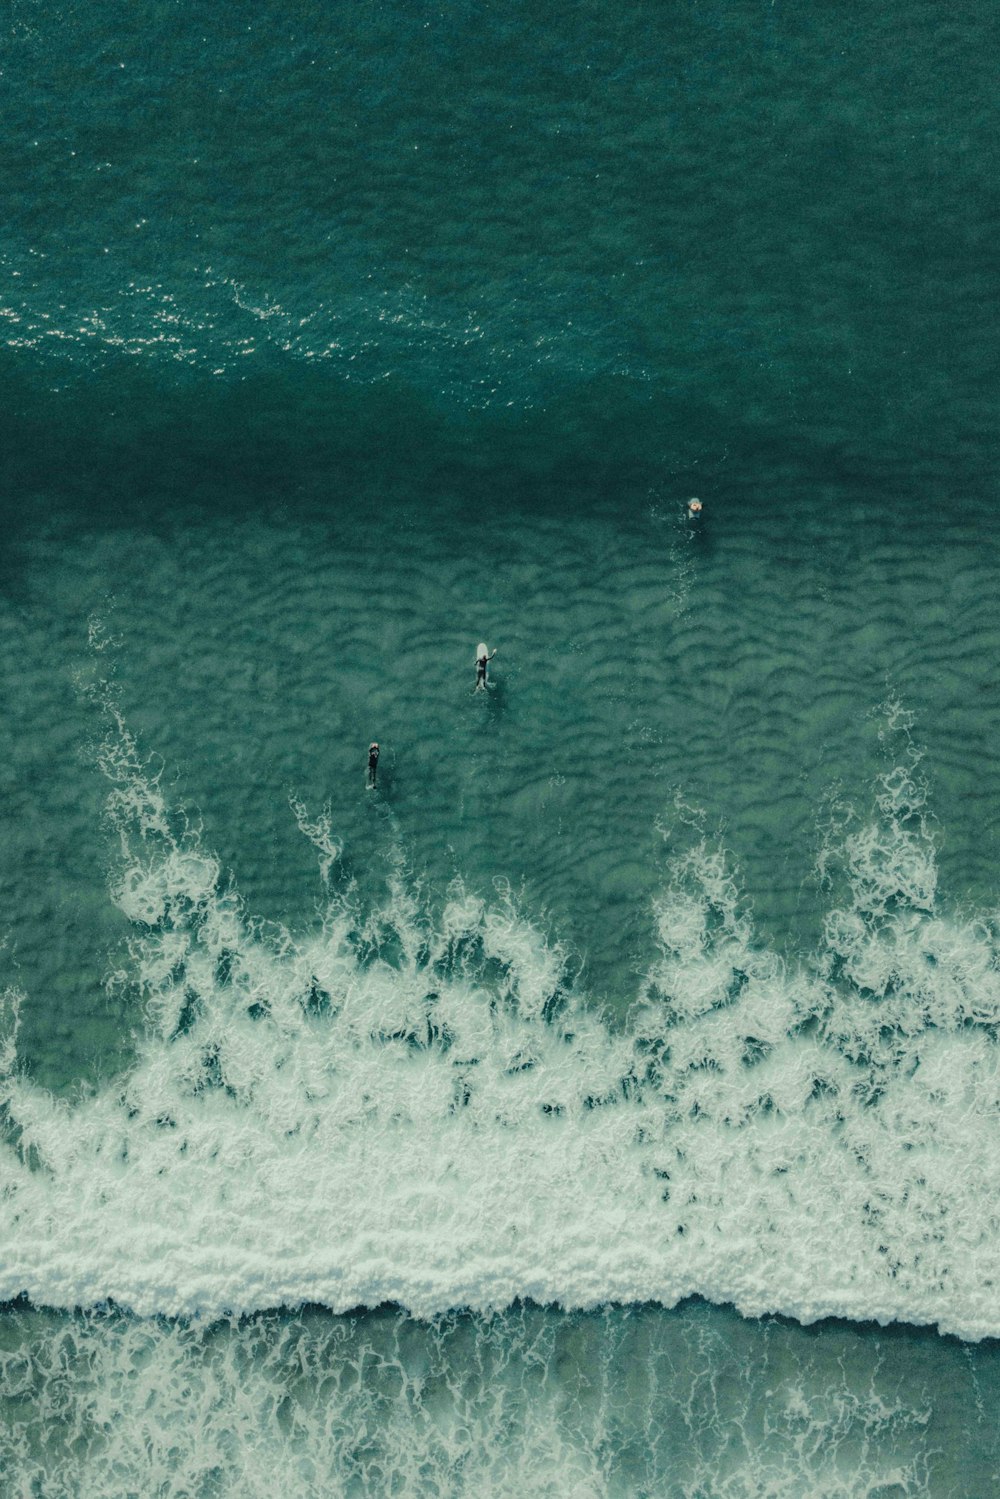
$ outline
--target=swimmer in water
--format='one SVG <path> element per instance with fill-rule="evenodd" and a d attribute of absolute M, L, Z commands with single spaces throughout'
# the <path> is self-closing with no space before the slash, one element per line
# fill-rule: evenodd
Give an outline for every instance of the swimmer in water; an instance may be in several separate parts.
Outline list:
<path fill-rule="evenodd" d="M 372 742 L 369 747 L 368 758 L 368 789 L 375 789 L 376 785 L 377 766 L 380 752 L 379 744 L 376 742 Z"/>
<path fill-rule="evenodd" d="M 496 648 L 490 653 L 485 643 L 480 643 L 477 648 L 476 659 L 476 691 L 485 690 L 488 685 L 488 663 L 496 654 Z"/>

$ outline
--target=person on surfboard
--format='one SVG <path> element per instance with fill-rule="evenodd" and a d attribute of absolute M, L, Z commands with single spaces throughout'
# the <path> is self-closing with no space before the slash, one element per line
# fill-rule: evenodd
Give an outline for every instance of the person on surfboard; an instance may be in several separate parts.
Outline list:
<path fill-rule="evenodd" d="M 369 745 L 368 760 L 368 789 L 375 789 L 376 783 L 377 766 L 379 757 L 380 750 L 378 742 L 373 742 Z"/>
<path fill-rule="evenodd" d="M 490 653 L 485 643 L 480 643 L 477 648 L 476 657 L 476 691 L 485 690 L 488 685 L 488 663 L 496 654 L 496 648 Z"/>

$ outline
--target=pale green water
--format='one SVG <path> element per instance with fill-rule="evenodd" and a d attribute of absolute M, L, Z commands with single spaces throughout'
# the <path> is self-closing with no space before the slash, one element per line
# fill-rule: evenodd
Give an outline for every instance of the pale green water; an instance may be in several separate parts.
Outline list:
<path fill-rule="evenodd" d="M 74 1076 L 89 1048 L 96 1066 L 120 1044 L 120 1011 L 99 990 L 120 926 L 106 899 L 102 873 L 108 854 L 93 747 L 101 722 L 80 686 L 110 669 L 129 722 L 163 763 L 172 801 L 188 807 L 257 914 L 303 928 L 321 893 L 314 856 L 288 804 L 292 792 L 315 813 L 329 800 L 346 872 L 377 893 L 390 846 L 440 895 L 457 875 L 484 893 L 507 879 L 585 963 L 586 986 L 622 1013 L 650 956 L 649 904 L 663 879 L 664 858 L 698 826 L 723 833 L 764 936 L 794 952 L 811 949 L 830 901 L 815 868 L 837 800 L 867 809 L 872 781 L 885 762 L 879 706 L 895 696 L 913 713 L 940 830 L 940 872 L 950 904 L 990 905 L 998 835 L 993 754 L 996 538 L 944 513 L 904 527 L 897 508 L 832 510 L 774 505 L 739 519 L 723 498 L 693 527 L 675 497 L 562 517 L 500 511 L 481 529 L 472 507 L 443 495 L 418 519 L 400 505 L 330 496 L 330 519 L 284 514 L 218 518 L 182 507 L 169 523 L 77 532 L 69 516 L 19 548 L 19 597 L 8 610 L 3 761 L 12 787 L 4 809 L 8 907 L 35 914 L 15 935 L 19 981 L 62 1004 L 58 1031 L 49 1008 L 26 1014 L 24 1041 L 47 1082 Z M 474 643 L 484 635 L 499 646 L 489 698 L 472 694 Z M 365 747 L 373 736 L 383 743 L 380 795 L 364 794 Z M 94 660 L 85 634 L 92 615 L 114 643 Z M 88 1039 L 86 1015 L 107 1017 Z"/>
<path fill-rule="evenodd" d="M 751 1326 L 723 1311 L 695 1304 L 669 1315 L 648 1307 L 570 1318 L 521 1307 L 482 1326 L 459 1316 L 429 1328 L 387 1310 L 341 1320 L 310 1308 L 293 1323 L 268 1317 L 196 1330 L 105 1316 L 55 1319 L 43 1313 L 11 1312 L 4 1327 L 5 1422 L 20 1438 L 18 1467 L 44 1494 L 80 1493 L 70 1474 L 90 1492 L 223 1493 L 236 1472 L 245 1493 L 309 1493 L 449 1495 L 458 1493 L 693 1496 L 763 1494 L 875 1495 L 990 1493 L 997 1482 L 996 1430 L 984 1405 L 983 1352 L 921 1334 L 831 1326 L 809 1331 L 776 1321 Z M 41 1393 L 46 1420 L 61 1424 L 46 1431 L 33 1404 Z"/>

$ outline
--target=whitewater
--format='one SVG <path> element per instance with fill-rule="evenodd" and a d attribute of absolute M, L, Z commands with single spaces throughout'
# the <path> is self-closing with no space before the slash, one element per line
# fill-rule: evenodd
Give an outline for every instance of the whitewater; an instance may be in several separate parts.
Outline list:
<path fill-rule="evenodd" d="M 131 924 L 129 959 L 135 1003 L 136 1058 L 124 1076 L 58 1100 L 17 1065 L 18 1015 L 32 997 L 9 987 L 3 998 L 2 1297 L 60 1309 L 112 1303 L 139 1314 L 206 1317 L 315 1302 L 337 1311 L 392 1302 L 425 1319 L 457 1307 L 488 1313 L 525 1299 L 570 1310 L 651 1300 L 669 1307 L 694 1294 L 758 1315 L 931 1323 L 971 1341 L 1000 1333 L 996 1202 L 1000 1201 L 1000 962 L 995 921 L 942 914 L 916 750 L 880 778 L 871 814 L 823 847 L 822 874 L 850 897 L 827 912 L 822 945 L 809 961 L 790 962 L 760 942 L 722 846 L 693 832 L 651 910 L 659 956 L 641 980 L 625 1023 L 613 1023 L 575 987 L 572 958 L 501 883 L 487 898 L 455 885 L 439 911 L 424 905 L 401 850 L 383 903 L 366 911 L 350 878 L 337 879 L 336 846 L 320 818 L 321 915 L 306 936 L 256 921 L 188 818 L 169 808 L 157 776 L 112 702 L 100 756 L 119 850 L 110 893 Z"/>

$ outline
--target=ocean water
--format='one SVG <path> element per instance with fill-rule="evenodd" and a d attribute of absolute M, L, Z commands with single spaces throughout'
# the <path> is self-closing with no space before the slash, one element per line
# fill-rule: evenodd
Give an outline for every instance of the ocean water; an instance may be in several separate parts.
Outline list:
<path fill-rule="evenodd" d="M 986 4 L 793 9 L 779 0 L 683 4 L 262 6 L 13 2 L 0 28 L 5 131 L 0 269 L 0 1473 L 11 1496 L 608 1496 L 988 1496 L 1000 1491 L 1000 960 L 998 388 L 996 16 Z M 478 641 L 497 647 L 489 692 L 474 692 Z M 377 789 L 364 785 L 371 739 L 382 744 Z"/>

